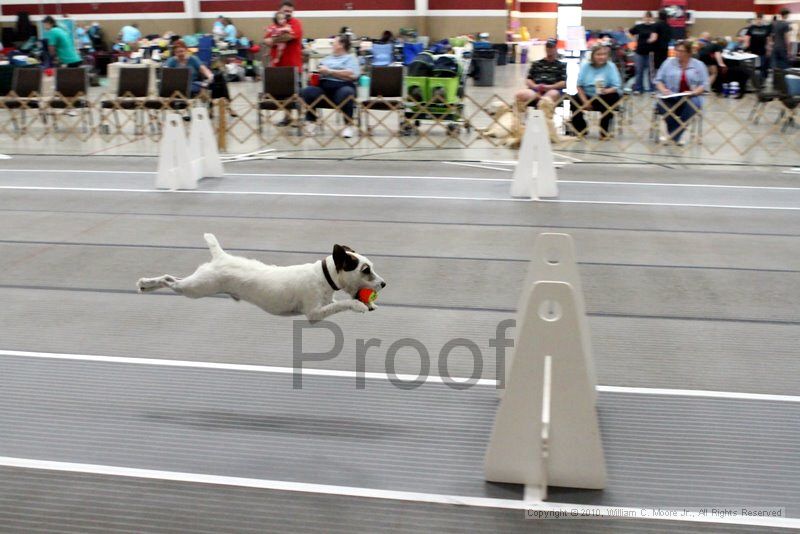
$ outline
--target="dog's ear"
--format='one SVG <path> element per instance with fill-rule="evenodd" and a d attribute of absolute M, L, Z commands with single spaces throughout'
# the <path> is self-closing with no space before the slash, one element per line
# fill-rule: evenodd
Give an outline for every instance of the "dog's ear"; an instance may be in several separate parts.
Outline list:
<path fill-rule="evenodd" d="M 348 252 L 353 250 L 349 247 L 336 244 L 334 246 L 332 255 L 337 271 L 345 270 L 346 271 L 351 271 L 357 268 L 359 261 Z"/>

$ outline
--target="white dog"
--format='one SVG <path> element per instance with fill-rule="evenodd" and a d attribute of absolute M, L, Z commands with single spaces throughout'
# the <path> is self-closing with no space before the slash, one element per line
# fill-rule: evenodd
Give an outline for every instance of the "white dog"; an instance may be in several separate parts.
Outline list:
<path fill-rule="evenodd" d="M 289 266 L 267 265 L 259 261 L 231 255 L 222 249 L 214 235 L 206 233 L 204 237 L 210 249 L 212 260 L 199 266 L 193 274 L 183 279 L 168 275 L 152 278 L 141 278 L 137 284 L 138 292 L 145 292 L 167 287 L 180 294 L 190 298 L 201 298 L 221 293 L 230 295 L 234 299 L 247 301 L 272 314 L 286 316 L 304 314 L 309 321 L 316 322 L 336 313 L 346 310 L 362 313 L 377 308 L 374 304 L 366 305 L 356 298 L 358 291 L 364 287 L 379 292 L 387 283 L 373 271 L 372 262 L 346 246 L 334 245 L 332 254 L 314 263 Z M 352 299 L 333 301 L 333 293 L 339 289 L 351 295 Z"/>

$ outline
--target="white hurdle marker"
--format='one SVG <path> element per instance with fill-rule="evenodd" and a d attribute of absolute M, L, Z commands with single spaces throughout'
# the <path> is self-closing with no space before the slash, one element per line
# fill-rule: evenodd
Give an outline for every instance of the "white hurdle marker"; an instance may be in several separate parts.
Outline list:
<path fill-rule="evenodd" d="M 487 481 L 524 484 L 538 490 L 545 499 L 548 485 L 594 489 L 603 489 L 606 483 L 605 463 L 596 409 L 596 381 L 581 286 L 574 258 L 574 249 L 570 235 L 563 234 L 541 234 L 536 242 L 534 258 L 529 269 L 519 303 L 513 358 L 506 362 L 505 390 L 501 400 L 485 459 L 485 477 Z"/>
<path fill-rule="evenodd" d="M 534 246 L 532 257 L 517 306 L 515 347 L 519 346 L 520 342 L 521 326 L 524 322 L 527 315 L 528 293 L 538 281 L 561 281 L 570 284 L 574 290 L 581 330 L 587 335 L 583 336 L 587 367 L 592 383 L 597 384 L 593 361 L 590 338 L 590 332 L 586 315 L 582 286 L 578 270 L 574 243 L 572 238 L 569 234 L 559 233 L 542 233 L 537 236 Z M 507 383 L 510 375 L 513 358 L 516 353 L 516 349 L 505 361 L 505 378 Z M 499 390 L 501 397 L 505 390 Z"/>
<path fill-rule="evenodd" d="M 519 160 L 514 171 L 511 188 L 511 196 L 517 198 L 554 198 L 558 196 L 557 180 L 553 154 L 543 112 L 539 110 L 528 110 L 526 128 L 519 152 Z"/>
<path fill-rule="evenodd" d="M 224 177 L 224 172 L 212 126 L 205 106 L 194 106 L 191 111 L 191 126 L 189 138 L 190 155 L 198 180 L 204 178 L 220 178 Z"/>
<path fill-rule="evenodd" d="M 155 187 L 159 189 L 167 189 L 171 190 L 186 189 L 192 190 L 197 188 L 198 178 L 193 168 L 186 136 L 181 116 L 175 113 L 166 114 L 165 122 L 162 128 L 162 138 L 160 144 L 158 166 Z"/>

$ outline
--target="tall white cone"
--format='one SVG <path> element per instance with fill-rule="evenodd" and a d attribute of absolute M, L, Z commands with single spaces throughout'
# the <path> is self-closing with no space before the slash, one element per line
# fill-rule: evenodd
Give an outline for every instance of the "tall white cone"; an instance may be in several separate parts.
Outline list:
<path fill-rule="evenodd" d="M 200 179 L 210 177 L 221 178 L 224 174 L 223 168 L 213 130 L 207 109 L 201 106 L 195 106 L 190 113 L 192 117 L 189 143 L 191 156 Z"/>
<path fill-rule="evenodd" d="M 197 177 L 193 171 L 189 151 L 189 147 L 185 133 L 181 116 L 174 113 L 166 114 L 165 121 L 162 130 L 162 138 L 160 143 L 157 175 L 155 184 L 156 188 L 173 190 L 182 189 L 197 189 Z"/>
<path fill-rule="evenodd" d="M 528 110 L 528 114 L 525 131 L 519 152 L 519 160 L 516 166 L 512 180 L 511 191 L 511 196 L 518 198 L 553 198 L 558 196 L 557 180 L 552 150 L 548 131 L 543 112 L 539 110 Z"/>

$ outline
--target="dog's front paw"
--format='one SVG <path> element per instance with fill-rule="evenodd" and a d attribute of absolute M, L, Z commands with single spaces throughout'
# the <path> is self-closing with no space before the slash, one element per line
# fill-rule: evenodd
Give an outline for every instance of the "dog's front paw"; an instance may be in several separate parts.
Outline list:
<path fill-rule="evenodd" d="M 368 306 L 366 305 L 362 302 L 357 300 L 353 300 L 350 307 L 351 310 L 358 313 L 364 313 L 369 310 Z"/>
<path fill-rule="evenodd" d="M 377 309 L 378 307 L 376 304 L 372 303 L 371 303 L 367 305 L 369 311 L 373 311 Z"/>

